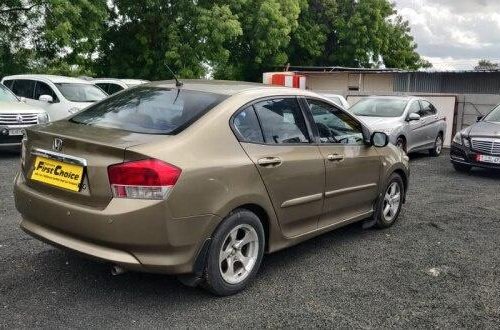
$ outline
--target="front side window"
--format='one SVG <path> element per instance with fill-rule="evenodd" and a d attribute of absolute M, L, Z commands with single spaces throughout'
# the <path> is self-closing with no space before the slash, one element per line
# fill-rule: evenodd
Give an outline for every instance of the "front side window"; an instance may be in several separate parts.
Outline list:
<path fill-rule="evenodd" d="M 487 115 L 485 116 L 484 121 L 495 122 L 500 122 L 500 105 L 495 108 Z"/>
<path fill-rule="evenodd" d="M 104 83 L 96 83 L 95 85 L 97 86 L 104 91 L 109 94 L 111 94 L 108 89 L 109 85 L 110 84 Z"/>
<path fill-rule="evenodd" d="M 430 103 L 426 101 L 421 101 L 422 107 L 422 111 L 421 115 L 422 117 L 427 116 L 435 115 L 437 112 L 433 105 Z"/>
<path fill-rule="evenodd" d="M 0 102 L 19 102 L 19 101 L 15 95 L 6 87 L 0 84 Z"/>
<path fill-rule="evenodd" d="M 3 83 L 5 86 L 11 90 L 12 90 L 13 85 L 14 81 L 15 80 L 5 80 Z"/>
<path fill-rule="evenodd" d="M 233 120 L 233 124 L 237 132 L 242 139 L 246 142 L 260 143 L 264 143 L 264 138 L 255 112 L 253 106 L 251 106 L 246 108 L 241 111 L 235 116 Z"/>
<path fill-rule="evenodd" d="M 366 98 L 362 99 L 350 108 L 350 112 L 351 112 L 358 116 L 377 117 L 398 117 L 402 116 L 405 110 L 408 101 L 403 99 L 383 98 Z"/>
<path fill-rule="evenodd" d="M 317 100 L 309 99 L 307 101 L 315 123 L 318 129 L 321 143 L 356 144 L 364 144 L 362 125 L 343 111 L 323 102 Z"/>
<path fill-rule="evenodd" d="M 64 97 L 68 100 L 72 102 L 96 102 L 101 100 L 107 97 L 107 94 L 99 88 L 91 84 L 73 83 L 57 83 L 56 86 Z"/>
<path fill-rule="evenodd" d="M 108 87 L 107 93 L 111 95 L 123 90 L 124 88 L 121 86 L 117 84 L 110 83 Z"/>
<path fill-rule="evenodd" d="M 305 120 L 298 102 L 296 98 L 279 98 L 256 103 L 254 106 L 260 121 L 264 135 L 265 142 L 269 144 L 282 144 L 309 143 L 310 141 Z"/>
<path fill-rule="evenodd" d="M 116 94 L 103 101 L 89 107 L 70 119 L 74 123 L 103 127 L 115 128 L 139 133 L 158 134 L 175 134 L 183 129 L 224 100 L 226 96 L 218 94 L 187 90 L 162 88 L 150 87 L 139 87 L 126 90 L 122 93 Z"/>
<path fill-rule="evenodd" d="M 420 103 L 417 101 L 413 101 L 410 106 L 409 109 L 408 113 L 411 114 L 411 113 L 415 113 L 419 115 L 421 115 L 421 110 Z"/>
<path fill-rule="evenodd" d="M 54 102 L 57 102 L 57 97 L 55 93 L 50 86 L 45 83 L 41 82 L 36 82 L 35 90 L 35 94 L 34 99 L 37 100 L 43 95 L 47 95 L 52 96 Z"/>
<path fill-rule="evenodd" d="M 35 85 L 35 81 L 33 80 L 15 80 L 12 89 L 13 93 L 19 97 L 23 97 L 33 99 L 34 89 Z"/>

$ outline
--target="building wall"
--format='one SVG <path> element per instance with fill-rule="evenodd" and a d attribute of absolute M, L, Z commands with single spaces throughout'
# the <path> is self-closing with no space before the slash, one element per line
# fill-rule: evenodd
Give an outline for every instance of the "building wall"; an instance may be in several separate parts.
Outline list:
<path fill-rule="evenodd" d="M 392 73 L 384 74 L 349 73 L 345 72 L 313 73 L 301 73 L 299 73 L 306 76 L 306 88 L 311 90 L 320 91 L 326 91 L 338 93 L 345 93 L 351 89 L 357 88 L 361 91 L 372 91 L 376 92 L 393 91 L 394 87 L 394 78 Z"/>
<path fill-rule="evenodd" d="M 306 76 L 306 88 L 311 90 L 320 91 L 330 91 L 338 93 L 341 92 L 346 92 L 348 89 L 349 76 L 348 73 L 316 73 L 312 75 L 301 73 Z"/>

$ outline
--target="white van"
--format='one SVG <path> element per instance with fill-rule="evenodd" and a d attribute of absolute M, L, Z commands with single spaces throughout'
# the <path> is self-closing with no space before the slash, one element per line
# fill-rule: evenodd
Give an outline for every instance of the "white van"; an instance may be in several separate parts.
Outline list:
<path fill-rule="evenodd" d="M 40 107 L 46 110 L 50 117 L 51 121 L 62 119 L 67 117 L 94 103 L 108 97 L 105 92 L 91 82 L 80 79 L 61 76 L 47 75 L 19 75 L 7 76 L 2 79 L 2 83 L 10 89 L 17 96 L 27 104 Z"/>

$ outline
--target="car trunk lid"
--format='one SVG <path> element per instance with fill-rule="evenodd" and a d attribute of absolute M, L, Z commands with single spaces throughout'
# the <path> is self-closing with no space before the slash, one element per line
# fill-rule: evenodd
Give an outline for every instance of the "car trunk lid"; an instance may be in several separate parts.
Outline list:
<path fill-rule="evenodd" d="M 26 154 L 22 171 L 27 179 L 27 184 L 38 191 L 70 202 L 98 208 L 104 208 L 112 198 L 112 192 L 110 188 L 107 169 L 109 165 L 120 163 L 125 160 L 125 150 L 130 147 L 154 141 L 165 137 L 159 135 L 133 133 L 117 129 L 98 127 L 74 123 L 67 121 L 59 121 L 32 130 L 28 128 L 27 135 Z"/>

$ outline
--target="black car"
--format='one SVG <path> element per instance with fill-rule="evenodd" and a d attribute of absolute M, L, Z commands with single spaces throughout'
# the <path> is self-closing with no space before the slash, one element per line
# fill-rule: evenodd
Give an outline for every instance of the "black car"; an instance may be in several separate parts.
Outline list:
<path fill-rule="evenodd" d="M 451 161 L 454 167 L 458 171 L 465 172 L 469 171 L 472 167 L 476 167 L 500 169 L 500 104 L 484 117 L 478 117 L 478 122 L 456 134 L 453 140 L 450 153 Z"/>

